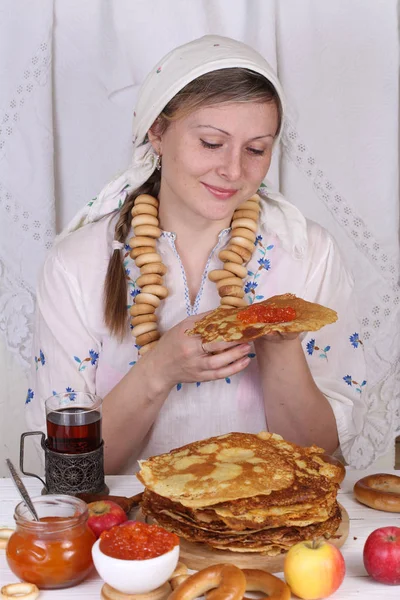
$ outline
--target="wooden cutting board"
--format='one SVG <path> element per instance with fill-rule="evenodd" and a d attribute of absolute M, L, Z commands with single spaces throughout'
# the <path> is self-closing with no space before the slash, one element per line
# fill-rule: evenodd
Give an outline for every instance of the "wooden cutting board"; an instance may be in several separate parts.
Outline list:
<path fill-rule="evenodd" d="M 212 565 L 222 563 L 231 563 L 240 568 L 262 569 L 271 573 L 282 572 L 285 554 L 274 557 L 270 557 L 257 552 L 252 552 L 242 553 L 213 549 L 205 544 L 190 542 L 181 538 L 180 541 L 180 556 L 179 560 L 186 564 L 189 569 L 200 570 Z M 344 507 L 340 505 L 342 513 L 342 522 L 334 537 L 329 540 L 333 545 L 339 548 L 343 545 L 349 534 L 349 516 Z M 133 518 L 143 521 L 151 522 L 138 510 Z"/>

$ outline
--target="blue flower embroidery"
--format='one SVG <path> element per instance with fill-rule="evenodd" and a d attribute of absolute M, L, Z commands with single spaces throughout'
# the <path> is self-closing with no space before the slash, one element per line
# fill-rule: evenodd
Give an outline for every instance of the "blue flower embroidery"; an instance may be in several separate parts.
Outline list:
<path fill-rule="evenodd" d="M 29 404 L 34 397 L 34 391 L 30 388 L 28 388 L 27 394 L 25 402 L 25 404 Z"/>
<path fill-rule="evenodd" d="M 36 370 L 38 370 L 38 365 L 41 364 L 42 366 L 45 365 L 45 357 L 43 352 L 40 348 L 39 355 L 39 357 L 35 356 Z"/>
<path fill-rule="evenodd" d="M 71 387 L 67 387 L 65 392 L 64 395 L 69 397 L 71 401 L 73 401 L 75 400 L 77 395 L 75 391 Z M 54 390 L 52 392 L 53 397 L 54 395 L 55 397 L 58 393 Z"/>
<path fill-rule="evenodd" d="M 352 384 L 352 377 L 349 375 L 347 375 L 343 377 L 343 379 L 350 387 Z"/>
<path fill-rule="evenodd" d="M 135 365 L 137 361 L 131 361 L 130 363 L 129 361 L 129 366 L 134 366 Z"/>
<path fill-rule="evenodd" d="M 131 248 L 129 244 L 125 244 L 124 247 L 126 253 L 129 253 L 131 250 Z"/>
<path fill-rule="evenodd" d="M 306 348 L 307 352 L 310 356 L 313 355 L 314 351 L 320 351 L 319 358 L 324 358 L 328 361 L 327 353 L 331 348 L 332 347 L 328 345 L 323 348 L 323 349 L 319 347 L 315 344 L 315 339 L 311 339 L 306 345 Z"/>
<path fill-rule="evenodd" d="M 315 339 L 311 339 L 307 344 L 306 346 L 307 350 L 307 353 L 310 355 L 312 355 L 314 351 L 315 345 Z"/>
<path fill-rule="evenodd" d="M 245 286 L 244 290 L 246 294 L 251 293 L 249 292 L 254 292 L 258 285 L 256 281 L 248 281 L 245 285 Z"/>
<path fill-rule="evenodd" d="M 364 387 L 367 383 L 366 379 L 362 381 L 361 384 L 354 380 L 353 380 L 351 375 L 347 375 L 343 377 L 343 379 L 346 383 L 348 385 L 352 387 L 354 386 L 357 392 L 361 393 L 362 391 L 362 387 Z"/>
<path fill-rule="evenodd" d="M 196 382 L 196 387 L 199 387 L 201 384 L 201 382 Z"/>
<path fill-rule="evenodd" d="M 271 266 L 270 258 L 265 258 L 267 252 L 273 249 L 275 245 L 264 246 L 262 235 L 258 235 L 254 243 L 259 252 L 260 257 L 259 257 L 257 262 L 259 266 L 256 272 L 248 271 L 248 276 L 250 280 L 246 282 L 244 290 L 247 295 L 247 300 L 250 305 L 255 301 L 259 301 L 265 298 L 263 295 L 257 295 L 256 290 L 258 286 L 258 280 L 263 270 L 270 270 Z"/>
<path fill-rule="evenodd" d="M 91 365 L 96 365 L 96 363 L 99 357 L 99 354 L 93 350 L 89 350 L 90 362 L 91 360 Z"/>
<path fill-rule="evenodd" d="M 78 371 L 82 371 L 85 370 L 89 363 L 93 366 L 95 366 L 98 360 L 99 356 L 99 354 L 92 349 L 90 350 L 89 351 L 89 356 L 81 360 L 79 357 L 75 356 L 73 357 L 74 359 L 79 365 Z"/>
<path fill-rule="evenodd" d="M 230 384 L 231 383 L 231 379 L 228 377 L 225 378 L 226 383 Z"/>
<path fill-rule="evenodd" d="M 363 343 L 359 338 L 359 334 L 355 332 L 355 333 L 350 336 L 349 339 L 349 340 L 351 344 L 354 348 L 358 348 L 359 344 L 363 345 Z"/>
<path fill-rule="evenodd" d="M 270 261 L 269 259 L 261 258 L 258 260 L 258 264 L 263 268 L 267 270 L 271 269 L 270 268 Z"/>
<path fill-rule="evenodd" d="M 71 401 L 74 401 L 76 399 L 76 395 L 77 395 L 74 390 L 70 387 L 68 387 L 67 386 L 66 391 Z"/>
<path fill-rule="evenodd" d="M 176 387 L 178 392 L 179 391 L 182 389 L 182 383 L 178 383 Z"/>
<path fill-rule="evenodd" d="M 135 288 L 130 291 L 130 295 L 133 299 L 140 293 L 140 289 L 136 288 Z"/>

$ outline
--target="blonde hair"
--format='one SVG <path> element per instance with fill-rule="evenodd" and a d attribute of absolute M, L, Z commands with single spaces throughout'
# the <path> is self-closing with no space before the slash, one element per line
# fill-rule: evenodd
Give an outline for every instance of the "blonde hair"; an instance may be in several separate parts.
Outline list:
<path fill-rule="evenodd" d="M 240 68 L 227 68 L 207 73 L 189 83 L 170 100 L 152 126 L 157 128 L 158 133 L 163 133 L 168 127 L 170 122 L 183 118 L 201 107 L 224 103 L 245 102 L 274 103 L 278 110 L 278 131 L 280 130 L 282 118 L 282 110 L 278 94 L 272 84 L 263 76 L 255 72 Z M 120 251 L 114 251 L 110 259 L 105 281 L 104 294 L 104 319 L 110 333 L 122 339 L 127 332 L 128 316 L 126 308 L 127 290 L 127 278 L 123 264 L 123 259 Z M 141 194 L 149 194 L 158 198 L 161 179 L 160 171 L 156 170 L 146 182 L 127 197 L 120 211 L 119 218 L 116 225 L 114 239 L 125 244 L 131 227 L 131 210 L 137 197 Z"/>

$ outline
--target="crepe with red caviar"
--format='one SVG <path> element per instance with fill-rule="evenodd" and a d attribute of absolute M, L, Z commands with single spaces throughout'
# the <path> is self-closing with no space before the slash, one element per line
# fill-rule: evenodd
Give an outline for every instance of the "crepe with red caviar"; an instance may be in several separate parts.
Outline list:
<path fill-rule="evenodd" d="M 337 313 L 330 308 L 298 298 L 293 294 L 288 293 L 281 295 L 274 296 L 264 301 L 252 304 L 244 308 L 217 308 L 197 322 L 193 329 L 186 331 L 190 335 L 200 335 L 203 343 L 215 341 L 235 341 L 246 342 L 272 332 L 290 333 L 295 332 L 316 331 L 328 324 L 334 323 L 337 319 Z"/>

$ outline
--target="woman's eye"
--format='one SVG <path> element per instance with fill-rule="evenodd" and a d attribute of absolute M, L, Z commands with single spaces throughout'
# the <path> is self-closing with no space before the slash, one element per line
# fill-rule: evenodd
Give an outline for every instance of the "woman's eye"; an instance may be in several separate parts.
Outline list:
<path fill-rule="evenodd" d="M 216 149 L 221 147 L 222 145 L 223 144 L 211 143 L 204 141 L 206 140 L 200 139 L 202 146 L 209 149 Z"/>
<path fill-rule="evenodd" d="M 264 152 L 266 151 L 258 149 L 249 147 L 248 150 L 251 154 L 253 154 L 257 156 L 262 156 L 266 153 Z"/>

